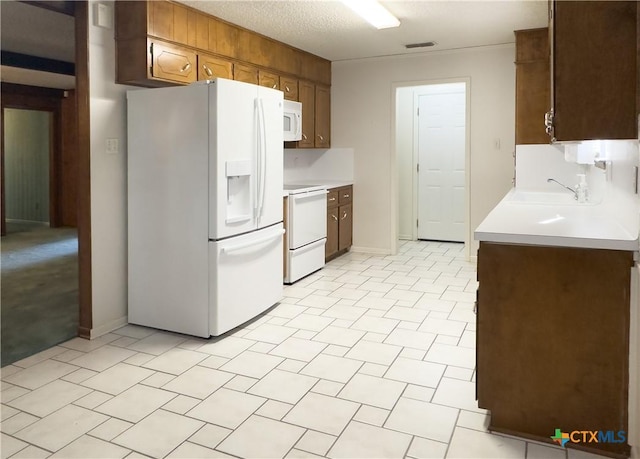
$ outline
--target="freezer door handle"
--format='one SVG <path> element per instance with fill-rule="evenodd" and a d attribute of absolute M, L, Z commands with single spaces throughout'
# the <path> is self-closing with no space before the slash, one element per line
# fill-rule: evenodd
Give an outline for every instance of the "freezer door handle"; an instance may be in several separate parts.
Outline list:
<path fill-rule="evenodd" d="M 256 239 L 252 240 L 248 242 L 229 246 L 221 248 L 221 253 L 230 253 L 235 252 L 251 247 L 267 242 L 275 240 L 281 237 L 285 233 L 285 229 L 281 229 L 275 233 Z"/>

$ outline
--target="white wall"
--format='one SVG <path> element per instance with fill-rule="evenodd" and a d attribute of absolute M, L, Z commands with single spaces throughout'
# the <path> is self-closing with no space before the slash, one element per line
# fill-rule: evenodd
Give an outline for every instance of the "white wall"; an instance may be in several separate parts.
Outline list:
<path fill-rule="evenodd" d="M 353 160 L 354 153 L 352 148 L 332 148 L 327 150 L 311 149 L 284 149 L 284 183 L 307 182 L 318 181 L 318 184 L 335 181 L 344 182 L 353 182 L 354 175 Z"/>
<path fill-rule="evenodd" d="M 515 89 L 514 44 L 501 46 L 416 55 L 334 62 L 332 68 L 332 143 L 334 147 L 354 147 L 354 179 L 357 186 L 354 192 L 354 249 L 388 253 L 394 252 L 397 233 L 397 212 L 395 200 L 398 181 L 395 148 L 393 140 L 394 90 L 396 86 L 414 86 L 434 80 L 466 77 L 470 79 L 470 163 L 467 170 L 470 175 L 470 233 L 475 228 L 511 187 L 513 172 Z M 475 254 L 478 245 L 470 234 L 471 245 L 470 254 Z M 501 147 L 496 150 L 494 142 L 498 138 Z"/>
<path fill-rule="evenodd" d="M 413 168 L 414 119 L 413 115 L 414 95 L 414 87 L 401 87 L 396 94 L 396 120 L 395 127 L 396 131 L 395 144 L 397 161 L 398 183 L 398 238 L 411 240 L 413 236 L 414 223 L 413 212 L 413 193 L 415 174 Z"/>
<path fill-rule="evenodd" d="M 125 92 L 131 87 L 115 84 L 115 53 L 114 30 L 93 26 L 93 12 L 97 1 L 89 0 L 89 41 L 91 168 L 92 274 L 92 285 L 93 321 L 91 336 L 97 336 L 126 323 L 127 313 L 127 225 L 126 218 L 127 194 L 126 171 L 126 115 Z M 106 139 L 118 139 L 120 148 L 117 154 L 106 154 Z M 108 4 L 113 10 L 113 2 L 101 0 L 101 4 Z"/>

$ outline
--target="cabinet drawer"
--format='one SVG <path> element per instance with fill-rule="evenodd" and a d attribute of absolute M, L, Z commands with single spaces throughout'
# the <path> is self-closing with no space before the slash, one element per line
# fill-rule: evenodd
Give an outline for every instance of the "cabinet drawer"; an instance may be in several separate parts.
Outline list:
<path fill-rule="evenodd" d="M 337 206 L 339 202 L 339 189 L 332 189 L 328 191 L 327 200 L 327 206 L 328 208 Z"/>
<path fill-rule="evenodd" d="M 353 193 L 352 190 L 352 186 L 346 186 L 348 187 L 343 187 L 338 189 L 339 195 L 339 203 L 340 205 L 347 204 L 352 202 L 352 197 Z"/>

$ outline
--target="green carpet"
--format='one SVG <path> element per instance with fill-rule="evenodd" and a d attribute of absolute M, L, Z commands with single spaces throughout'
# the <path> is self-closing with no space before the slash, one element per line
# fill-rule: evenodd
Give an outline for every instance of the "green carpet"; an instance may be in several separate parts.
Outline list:
<path fill-rule="evenodd" d="M 77 233 L 75 228 L 52 228 L 35 225 L 8 223 L 8 235 L 2 238 L 0 318 L 1 324 L 1 366 L 7 365 L 77 336 L 78 322 L 78 282 Z"/>

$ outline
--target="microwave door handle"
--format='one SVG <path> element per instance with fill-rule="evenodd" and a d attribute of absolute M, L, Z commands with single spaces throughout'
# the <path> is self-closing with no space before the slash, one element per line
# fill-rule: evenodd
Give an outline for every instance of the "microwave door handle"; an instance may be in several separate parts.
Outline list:
<path fill-rule="evenodd" d="M 301 115 L 300 113 L 296 113 L 295 115 L 296 125 L 295 134 L 296 132 L 296 138 L 298 138 L 300 137 L 302 132 Z"/>

